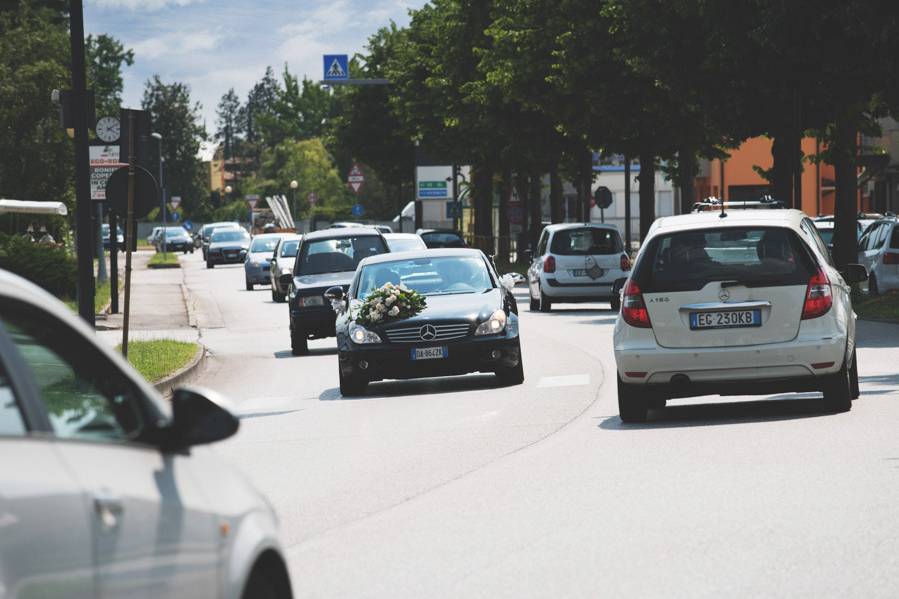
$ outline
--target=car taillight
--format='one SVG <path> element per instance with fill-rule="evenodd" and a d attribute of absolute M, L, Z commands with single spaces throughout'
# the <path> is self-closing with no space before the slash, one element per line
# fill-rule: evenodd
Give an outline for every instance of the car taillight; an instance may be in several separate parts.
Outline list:
<path fill-rule="evenodd" d="M 815 274 L 810 278 L 807 289 L 802 315 L 802 320 L 817 318 L 827 313 L 832 306 L 833 301 L 831 284 L 826 274 L 820 267 Z"/>
<path fill-rule="evenodd" d="M 642 294 L 640 287 L 631 279 L 628 280 L 624 288 L 621 311 L 622 316 L 627 324 L 639 328 L 651 328 L 651 324 L 649 316 Z"/>
<path fill-rule="evenodd" d="M 620 270 L 625 271 L 629 271 L 631 267 L 631 262 L 629 258 L 626 254 L 623 254 L 620 259 Z"/>
<path fill-rule="evenodd" d="M 899 253 L 892 253 L 888 252 L 883 254 L 883 265 L 899 265 Z"/>
<path fill-rule="evenodd" d="M 547 256 L 544 260 L 543 269 L 544 273 L 554 273 L 556 268 L 556 259 L 552 256 Z"/>

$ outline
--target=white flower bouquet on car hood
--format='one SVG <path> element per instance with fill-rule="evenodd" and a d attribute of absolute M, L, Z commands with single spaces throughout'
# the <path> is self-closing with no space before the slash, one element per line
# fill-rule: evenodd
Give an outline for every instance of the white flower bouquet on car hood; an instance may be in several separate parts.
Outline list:
<path fill-rule="evenodd" d="M 353 318 L 356 323 L 366 327 L 374 325 L 379 325 L 412 317 L 422 312 L 426 306 L 426 300 L 424 296 L 402 284 L 398 285 L 388 282 L 368 295 L 364 302 L 357 306 L 354 311 Z"/>

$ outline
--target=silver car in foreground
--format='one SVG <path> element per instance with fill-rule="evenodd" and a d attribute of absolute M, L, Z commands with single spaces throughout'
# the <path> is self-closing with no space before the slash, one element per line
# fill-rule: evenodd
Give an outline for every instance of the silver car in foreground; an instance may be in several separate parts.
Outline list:
<path fill-rule="evenodd" d="M 291 597 L 291 589 L 272 507 L 245 479 L 204 445 L 234 435 L 240 424 L 215 394 L 190 388 L 179 388 L 167 403 L 116 353 L 96 341 L 93 332 L 59 301 L 29 282 L 0 269 L 0 597 L 82 598 L 137 597 L 254 599 Z"/>

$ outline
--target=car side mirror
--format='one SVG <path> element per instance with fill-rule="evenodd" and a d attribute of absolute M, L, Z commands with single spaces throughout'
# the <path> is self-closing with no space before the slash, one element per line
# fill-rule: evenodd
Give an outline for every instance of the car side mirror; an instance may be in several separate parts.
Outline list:
<path fill-rule="evenodd" d="M 279 282 L 282 288 L 288 288 L 293 281 L 293 274 L 282 274 L 279 278 Z"/>
<path fill-rule="evenodd" d="M 337 301 L 342 301 L 344 298 L 344 291 L 342 287 L 338 286 L 334 286 L 329 288 L 328 288 L 324 294 L 324 297 L 332 302 Z"/>
<path fill-rule="evenodd" d="M 841 274 L 846 282 L 850 284 L 861 283 L 868 280 L 869 276 L 867 269 L 863 264 L 848 264 L 845 270 L 841 272 Z"/>
<path fill-rule="evenodd" d="M 511 292 L 517 284 L 522 283 L 526 280 L 521 274 L 517 273 L 508 273 L 500 276 L 500 284 L 506 289 Z"/>
<path fill-rule="evenodd" d="M 226 400 L 216 392 L 194 387 L 182 387 L 175 390 L 171 401 L 172 405 L 173 418 L 166 444 L 166 449 L 176 451 L 199 445 L 211 443 L 228 438 L 235 434 L 239 427 L 239 419 L 230 412 Z"/>

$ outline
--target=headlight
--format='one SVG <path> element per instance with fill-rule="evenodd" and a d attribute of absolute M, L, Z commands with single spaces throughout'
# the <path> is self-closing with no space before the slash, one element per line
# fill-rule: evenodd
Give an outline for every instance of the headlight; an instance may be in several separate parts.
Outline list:
<path fill-rule="evenodd" d="M 352 325 L 350 328 L 350 337 L 353 342 L 357 344 L 365 344 L 382 343 L 381 338 L 375 333 L 359 325 Z"/>
<path fill-rule="evenodd" d="M 493 313 L 489 319 L 478 326 L 474 335 L 482 335 L 499 334 L 505 330 L 507 319 L 505 312 L 502 310 L 498 310 Z"/>

